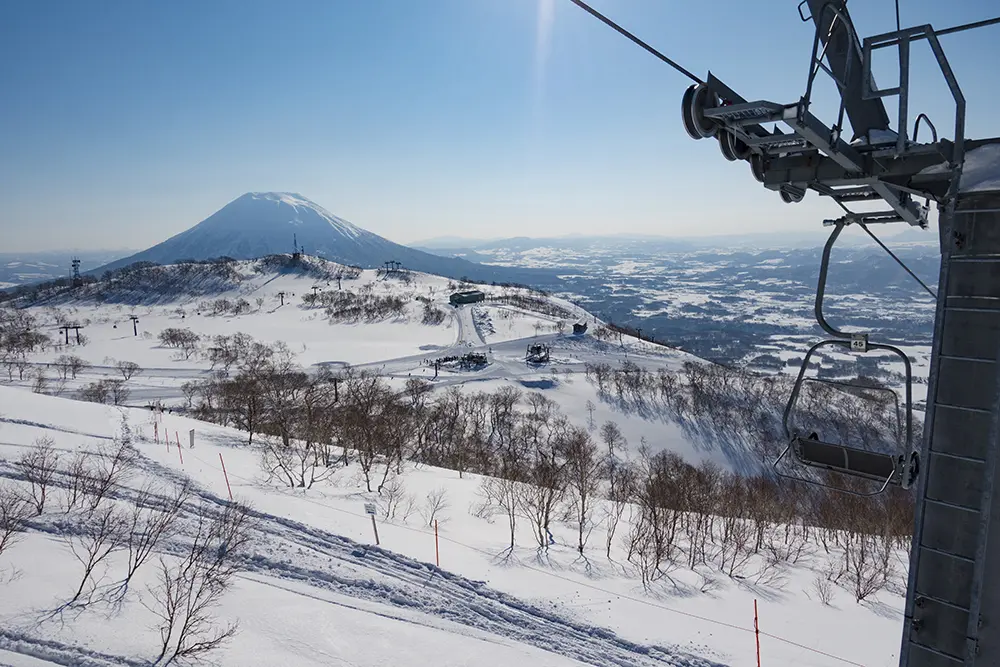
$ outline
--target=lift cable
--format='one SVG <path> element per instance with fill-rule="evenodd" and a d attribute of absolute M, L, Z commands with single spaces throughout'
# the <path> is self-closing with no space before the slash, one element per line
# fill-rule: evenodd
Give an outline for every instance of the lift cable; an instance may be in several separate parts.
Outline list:
<path fill-rule="evenodd" d="M 864 224 L 859 222 L 858 225 L 891 257 L 917 282 L 922 286 L 925 291 L 936 300 L 938 295 L 925 283 L 895 254 Z"/>
<path fill-rule="evenodd" d="M 936 30 L 935 33 L 937 36 L 941 36 L 964 31 L 996 24 L 1000 24 L 1000 16 L 997 17 L 976 22 L 964 24 L 941 30 Z"/>
<path fill-rule="evenodd" d="M 596 10 L 581 0 L 569 0 L 571 2 L 601 21 L 636 44 L 672 67 L 679 72 L 699 84 L 704 83 L 701 79 L 665 55 L 630 32 Z"/>

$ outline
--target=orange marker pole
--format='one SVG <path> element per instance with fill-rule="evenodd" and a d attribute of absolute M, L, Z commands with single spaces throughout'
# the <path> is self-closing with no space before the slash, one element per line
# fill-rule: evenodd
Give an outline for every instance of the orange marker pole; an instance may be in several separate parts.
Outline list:
<path fill-rule="evenodd" d="M 438 533 L 438 522 L 435 518 L 434 524 L 435 546 L 436 563 L 437 567 L 440 567 L 439 542 Z"/>
<path fill-rule="evenodd" d="M 757 667 L 761 667 L 760 654 L 759 627 L 757 603 L 756 598 L 754 601 L 754 627 L 756 640 L 757 662 Z"/>
<path fill-rule="evenodd" d="M 228 477 L 225 466 L 222 454 L 223 453 L 219 452 L 219 456 L 226 483 L 230 501 L 233 500 L 230 483 Z"/>

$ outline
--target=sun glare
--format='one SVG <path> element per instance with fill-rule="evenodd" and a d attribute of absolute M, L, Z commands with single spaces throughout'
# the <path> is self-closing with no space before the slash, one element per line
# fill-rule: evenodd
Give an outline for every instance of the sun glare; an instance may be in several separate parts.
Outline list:
<path fill-rule="evenodd" d="M 536 103 L 540 103 L 544 91 L 546 70 L 551 46 L 552 33 L 555 14 L 555 0 L 538 0 L 538 4 L 535 49 L 535 67 L 534 78 Z"/>

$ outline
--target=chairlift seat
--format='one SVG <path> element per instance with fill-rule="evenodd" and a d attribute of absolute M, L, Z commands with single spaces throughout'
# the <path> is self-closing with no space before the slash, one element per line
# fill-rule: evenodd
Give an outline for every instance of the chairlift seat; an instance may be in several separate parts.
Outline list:
<path fill-rule="evenodd" d="M 800 436 L 795 436 L 792 441 L 792 450 L 801 464 L 881 482 L 886 482 L 897 485 L 902 484 L 900 458 L 896 456 Z"/>

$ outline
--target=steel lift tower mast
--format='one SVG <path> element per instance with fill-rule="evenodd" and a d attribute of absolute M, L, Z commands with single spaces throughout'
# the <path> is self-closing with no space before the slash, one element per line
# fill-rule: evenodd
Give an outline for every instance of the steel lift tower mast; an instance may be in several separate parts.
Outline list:
<path fill-rule="evenodd" d="M 843 0 L 804 0 L 799 5 L 800 18 L 816 26 L 804 95 L 789 104 L 743 98 L 710 72 L 704 81 L 579 0 L 569 0 L 694 81 L 682 98 L 682 124 L 693 139 L 715 138 L 726 160 L 748 160 L 753 177 L 788 203 L 799 202 L 809 190 L 835 201 L 844 215 L 823 223 L 833 228 L 823 253 L 815 305 L 816 320 L 828 336 L 808 350 L 784 415 L 788 445 L 774 463 L 777 474 L 815 485 L 821 477 L 809 471 L 817 469 L 871 481 L 871 496 L 893 485 L 916 491 L 916 512 L 900 661 L 901 667 L 995 667 L 1000 665 L 1000 491 L 999 467 L 1000 431 L 1000 138 L 969 140 L 965 139 L 965 98 L 938 39 L 943 35 L 1000 23 L 1000 18 L 939 30 L 925 24 L 860 39 Z M 906 268 L 871 232 L 870 225 L 902 222 L 926 229 L 931 201 L 938 207 L 941 259 L 923 442 L 913 442 L 910 360 L 897 346 L 871 341 L 868 333 L 840 330 L 824 317 L 823 302 L 832 247 L 845 226 L 858 225 Z M 826 345 L 861 355 L 877 349 L 898 355 L 906 368 L 905 409 L 906 428 L 900 452 L 873 451 L 862 443 L 835 443 L 797 432 L 791 421 L 811 356 Z M 955 113 L 952 139 L 939 138 L 928 117 L 918 114 L 909 135 L 910 48 L 928 45 L 953 97 Z M 834 80 L 841 101 L 835 123 L 824 123 L 811 111 L 813 86 L 820 72 Z M 871 72 L 872 54 L 879 49 L 896 49 L 900 82 L 893 88 L 878 89 Z M 932 134 L 929 141 L 918 141 L 922 120 Z M 891 119 L 883 100 L 895 97 L 897 104 Z M 996 179 L 987 169 L 996 163 Z"/>

